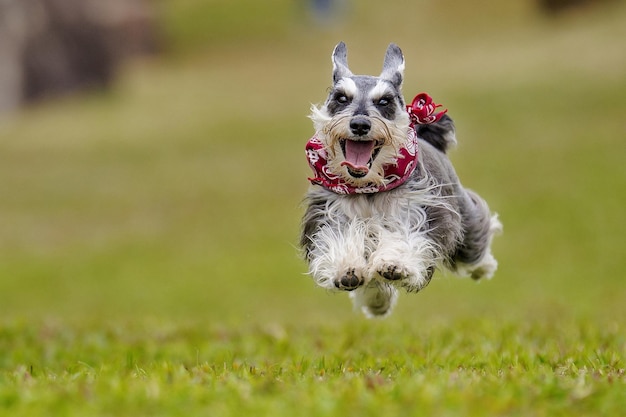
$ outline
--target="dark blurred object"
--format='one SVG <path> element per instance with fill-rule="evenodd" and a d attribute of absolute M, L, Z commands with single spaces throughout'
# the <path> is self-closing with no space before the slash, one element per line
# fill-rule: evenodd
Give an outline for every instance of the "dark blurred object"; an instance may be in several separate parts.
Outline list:
<path fill-rule="evenodd" d="M 154 16 L 147 0 L 0 0 L 0 112 L 15 108 L 26 102 L 88 88 L 101 88 L 109 85 L 120 63 L 131 56 L 154 52 L 157 47 Z"/>
<path fill-rule="evenodd" d="M 537 0 L 539 6 L 541 10 L 547 14 L 552 15 L 556 15 L 569 10 L 583 6 L 590 6 L 602 3 L 607 3 L 612 0 Z"/>

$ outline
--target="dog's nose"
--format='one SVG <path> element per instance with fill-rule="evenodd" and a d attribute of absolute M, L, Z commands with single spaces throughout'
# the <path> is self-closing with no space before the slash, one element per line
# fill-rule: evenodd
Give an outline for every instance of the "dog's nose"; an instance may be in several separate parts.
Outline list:
<path fill-rule="evenodd" d="M 366 135 L 370 130 L 371 124 L 368 118 L 364 116 L 355 116 L 350 122 L 350 128 L 353 134 L 360 136 Z"/>

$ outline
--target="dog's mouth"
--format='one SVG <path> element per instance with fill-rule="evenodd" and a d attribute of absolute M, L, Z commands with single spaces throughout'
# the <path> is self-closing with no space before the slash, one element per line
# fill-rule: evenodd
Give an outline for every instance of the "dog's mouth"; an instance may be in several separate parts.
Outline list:
<path fill-rule="evenodd" d="M 382 145 L 382 141 L 370 140 L 356 140 L 344 139 L 339 142 L 345 158 L 345 159 L 341 164 L 341 166 L 346 166 L 348 172 L 352 177 L 361 178 L 367 175 L 375 158 L 378 154 Z"/>

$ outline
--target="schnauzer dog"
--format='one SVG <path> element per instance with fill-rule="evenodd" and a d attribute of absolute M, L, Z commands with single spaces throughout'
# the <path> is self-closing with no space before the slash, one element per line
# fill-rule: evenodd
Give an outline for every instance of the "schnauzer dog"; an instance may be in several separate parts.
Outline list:
<path fill-rule="evenodd" d="M 355 75 L 348 69 L 346 45 L 341 41 L 332 53 L 333 85 L 323 106 L 312 106 L 312 119 L 316 134 L 306 145 L 306 155 L 314 174 L 307 196 L 300 243 L 311 275 L 319 286 L 331 290 L 349 291 L 356 307 L 369 317 L 389 315 L 395 305 L 400 287 L 411 293 L 423 289 L 430 281 L 435 269 L 443 267 L 456 273 L 476 279 L 492 276 L 498 266 L 490 250 L 492 236 L 502 228 L 496 214 L 492 215 L 486 202 L 474 192 L 462 186 L 445 152 L 456 143 L 454 122 L 445 112 L 433 113 L 437 105 L 424 93 L 417 96 L 411 106 L 406 106 L 401 91 L 405 62 L 401 49 L 393 43 L 387 48 L 381 76 Z"/>

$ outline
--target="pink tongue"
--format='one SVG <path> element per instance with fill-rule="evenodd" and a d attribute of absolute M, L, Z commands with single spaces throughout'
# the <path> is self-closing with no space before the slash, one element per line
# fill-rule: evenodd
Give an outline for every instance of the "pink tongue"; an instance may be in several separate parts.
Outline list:
<path fill-rule="evenodd" d="M 346 140 L 345 147 L 345 156 L 346 160 L 341 165 L 350 165 L 350 167 L 358 170 L 367 172 L 368 170 L 367 165 L 371 157 L 374 146 L 374 141 L 358 141 Z"/>

